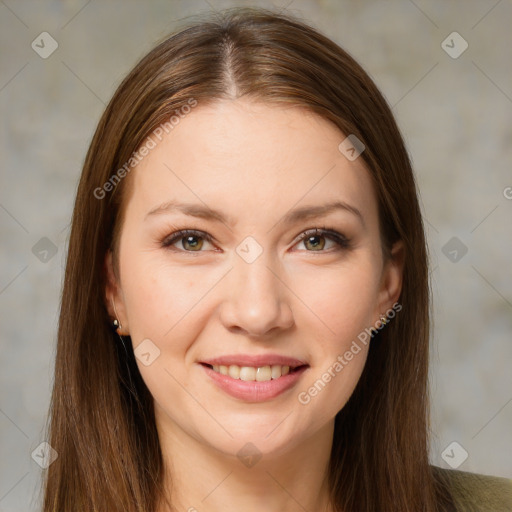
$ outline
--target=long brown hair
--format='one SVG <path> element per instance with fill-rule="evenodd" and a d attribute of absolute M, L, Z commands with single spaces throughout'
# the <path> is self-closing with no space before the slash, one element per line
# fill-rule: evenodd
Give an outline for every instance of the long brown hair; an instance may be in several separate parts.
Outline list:
<path fill-rule="evenodd" d="M 344 135 L 354 134 L 367 146 L 362 156 L 377 191 L 383 249 L 386 255 L 395 241 L 402 240 L 405 247 L 404 275 L 400 302 L 403 309 L 371 342 L 366 366 L 351 398 L 336 417 L 329 476 L 332 502 L 342 512 L 441 511 L 449 500 L 428 459 L 428 380 L 430 295 L 425 237 L 411 163 L 389 106 L 369 76 L 344 49 L 295 16 L 257 8 L 233 8 L 184 26 L 157 46 L 139 62 L 119 86 L 101 118 L 87 154 L 77 192 L 71 228 L 60 315 L 53 391 L 47 425 L 49 442 L 59 456 L 49 467 L 44 482 L 44 512 L 72 511 L 154 512 L 163 498 L 163 461 L 155 424 L 152 397 L 138 371 L 129 336 L 126 349 L 112 329 L 105 304 L 105 254 L 112 248 L 117 263 L 117 245 L 130 181 L 130 158 L 156 128 L 193 101 L 200 105 L 222 99 L 249 96 L 265 103 L 305 108 L 332 122 Z"/>

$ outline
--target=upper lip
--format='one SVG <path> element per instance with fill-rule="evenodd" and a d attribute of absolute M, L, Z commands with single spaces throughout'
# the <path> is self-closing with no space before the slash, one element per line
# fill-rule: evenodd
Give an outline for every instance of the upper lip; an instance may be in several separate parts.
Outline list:
<path fill-rule="evenodd" d="M 295 358 L 277 354 L 263 354 L 259 355 L 239 354 L 231 354 L 203 360 L 199 361 L 200 363 L 212 365 L 223 365 L 228 366 L 233 365 L 255 367 L 270 366 L 275 365 L 288 366 L 292 368 L 307 365 L 307 363 Z"/>

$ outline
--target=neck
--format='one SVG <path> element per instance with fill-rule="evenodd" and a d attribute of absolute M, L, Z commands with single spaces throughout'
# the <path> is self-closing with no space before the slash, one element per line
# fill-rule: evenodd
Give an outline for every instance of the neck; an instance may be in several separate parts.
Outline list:
<path fill-rule="evenodd" d="M 159 435 L 164 461 L 164 480 L 166 495 L 170 497 L 171 508 L 162 504 L 157 512 L 185 511 L 190 512 L 229 512 L 233 511 L 256 512 L 302 512 L 306 511 L 331 512 L 327 476 L 333 433 L 334 421 L 328 423 L 313 435 L 292 447 L 280 450 L 278 455 L 274 453 L 261 454 L 249 445 L 245 448 L 249 456 L 240 457 L 222 452 L 184 432 L 175 424 L 170 425 L 167 417 L 166 425 L 159 424 Z M 246 443 L 233 442 L 241 447 Z"/>

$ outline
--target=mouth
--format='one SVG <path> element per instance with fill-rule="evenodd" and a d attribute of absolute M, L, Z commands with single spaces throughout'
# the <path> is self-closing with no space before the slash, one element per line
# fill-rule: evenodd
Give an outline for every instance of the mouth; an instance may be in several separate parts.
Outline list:
<path fill-rule="evenodd" d="M 210 364 L 206 363 L 199 363 L 217 373 L 231 378 L 236 380 L 260 382 L 264 382 L 279 379 L 285 376 L 302 370 L 310 365 L 305 364 L 299 364 L 294 366 L 288 365 L 281 365 L 277 364 L 273 365 L 253 366 L 243 366 L 235 364 L 227 365 Z"/>
<path fill-rule="evenodd" d="M 198 361 L 210 383 L 225 393 L 236 399 L 251 403 L 262 402 L 274 399 L 297 385 L 303 374 L 309 370 L 310 365 L 303 360 L 281 354 L 271 353 L 264 354 L 237 354 L 225 355 Z"/>

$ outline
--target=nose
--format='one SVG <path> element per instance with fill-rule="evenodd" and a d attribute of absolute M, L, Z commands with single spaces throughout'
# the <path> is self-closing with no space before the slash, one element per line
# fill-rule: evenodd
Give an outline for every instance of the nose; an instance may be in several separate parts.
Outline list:
<path fill-rule="evenodd" d="M 267 338 L 270 334 L 274 335 L 280 330 L 287 330 L 293 325 L 294 321 L 289 299 L 293 295 L 276 270 L 269 265 L 270 261 L 263 253 L 255 262 L 248 263 L 241 259 L 237 260 L 225 283 L 226 295 L 221 308 L 220 317 L 223 324 L 228 330 L 257 338 Z"/>

